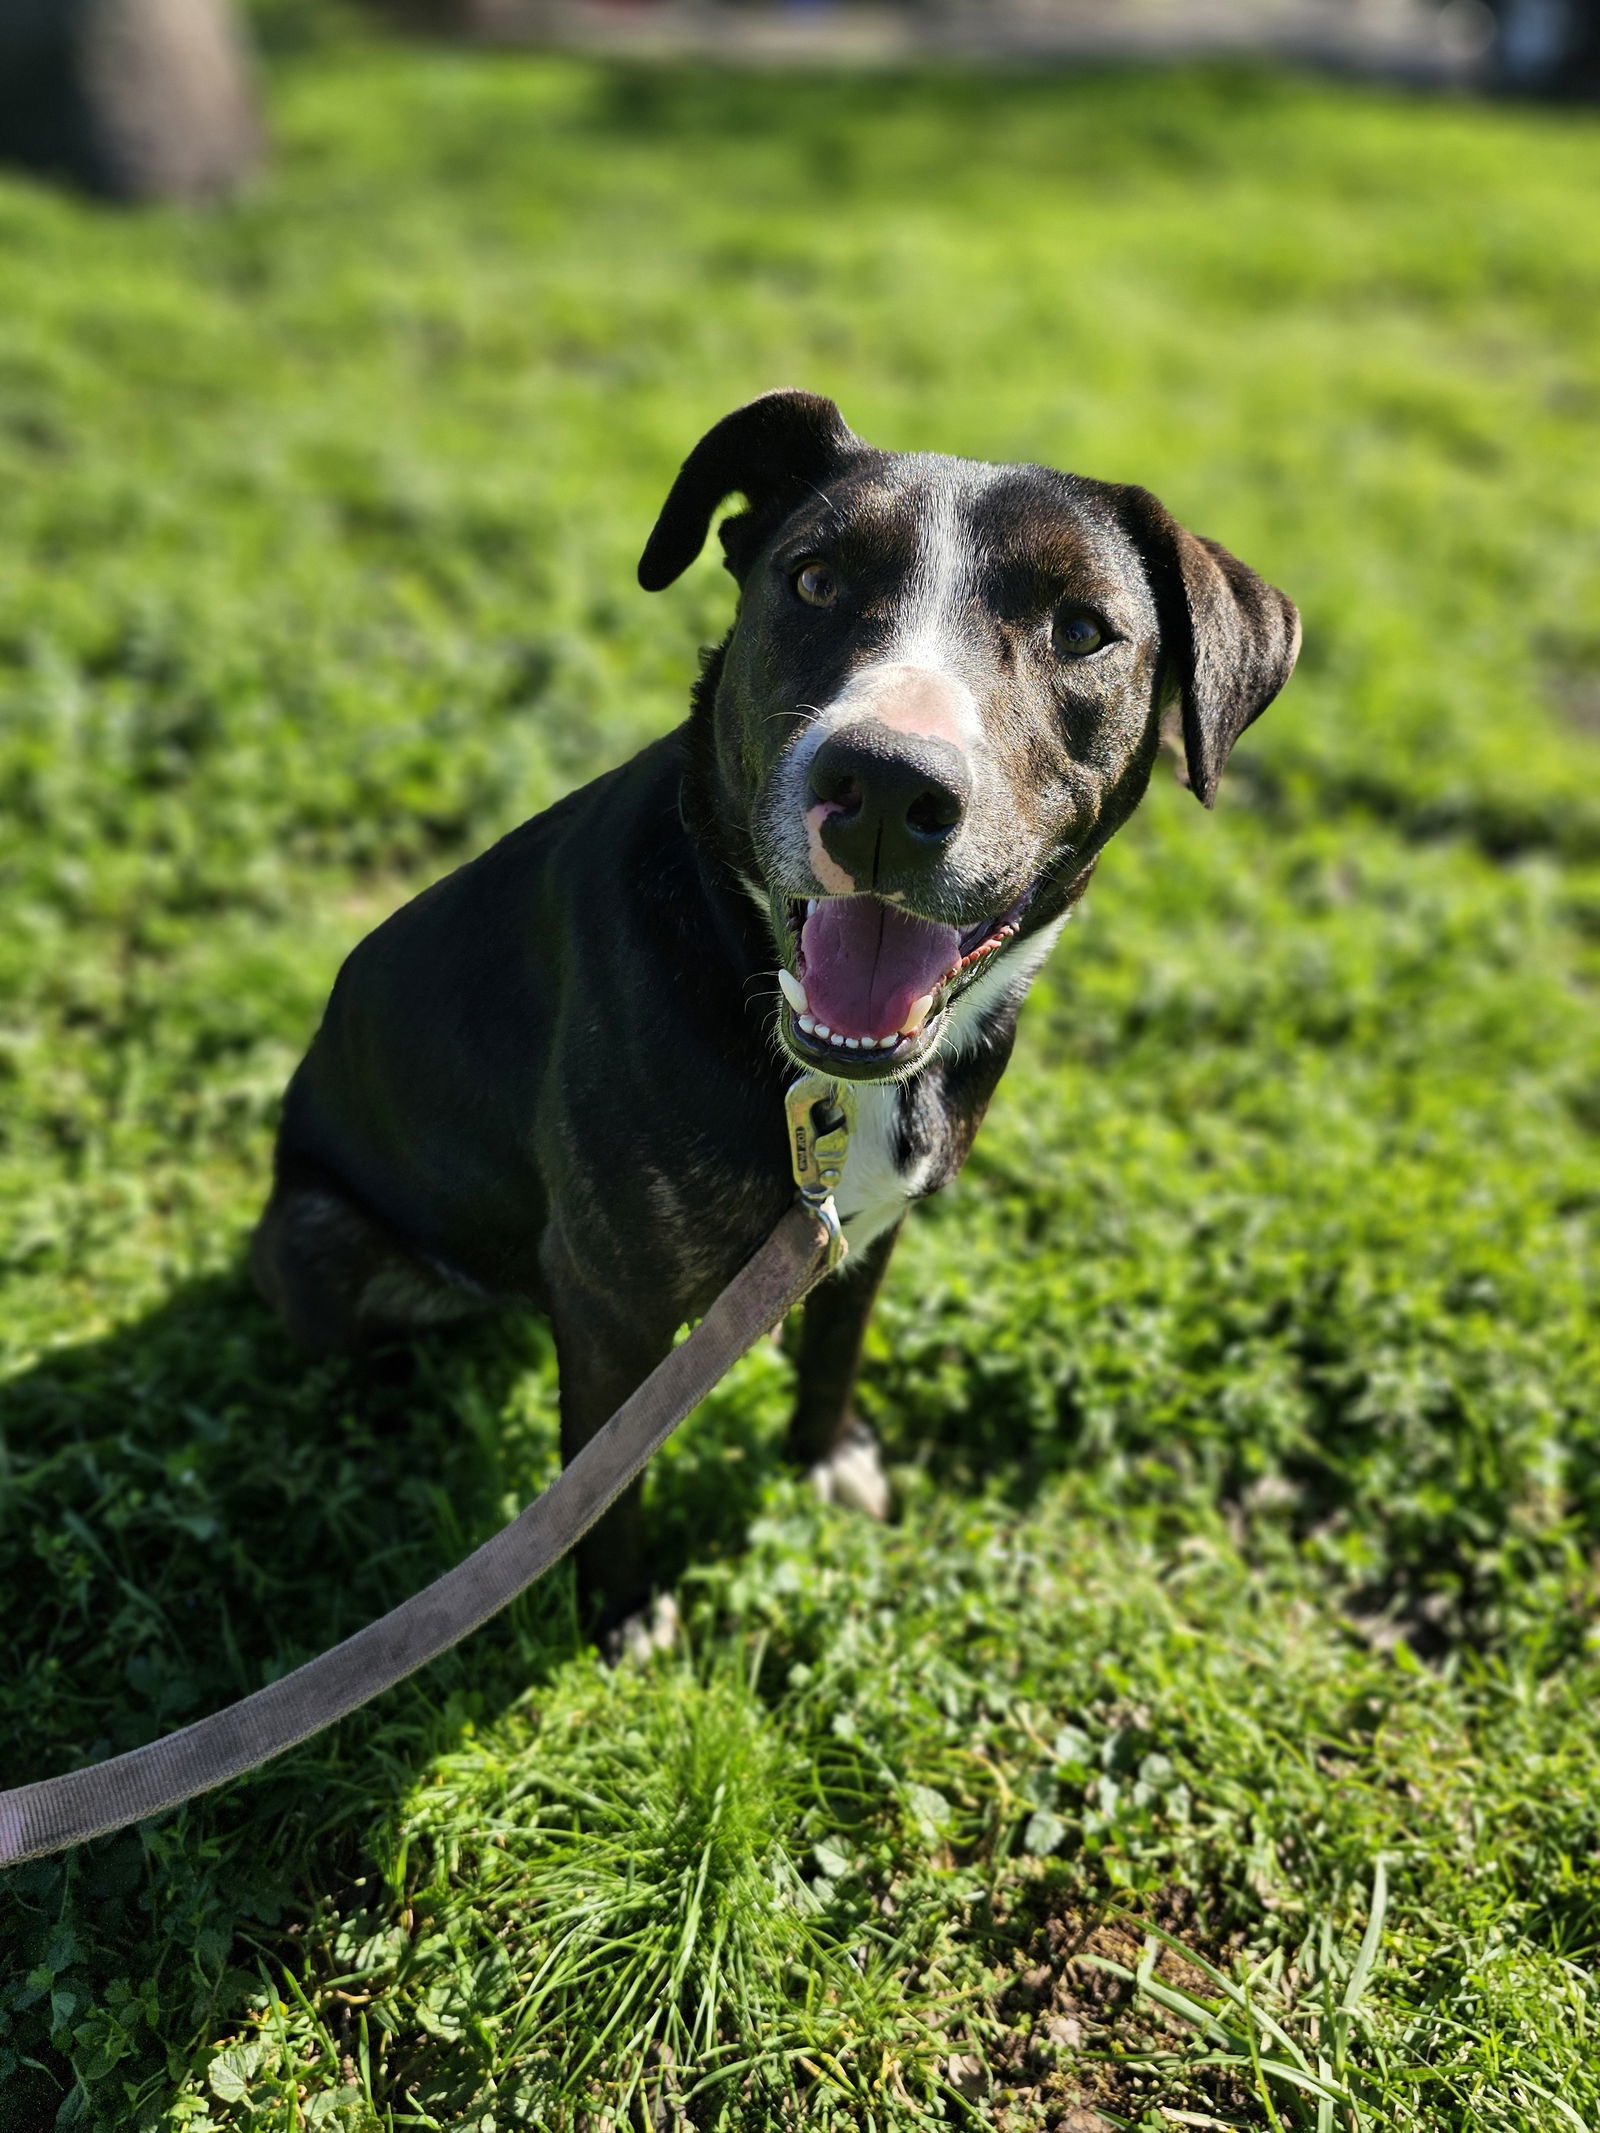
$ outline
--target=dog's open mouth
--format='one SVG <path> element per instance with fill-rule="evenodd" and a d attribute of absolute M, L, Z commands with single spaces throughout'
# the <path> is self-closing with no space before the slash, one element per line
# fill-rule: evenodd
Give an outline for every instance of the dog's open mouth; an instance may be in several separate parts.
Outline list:
<path fill-rule="evenodd" d="M 785 899 L 795 966 L 777 973 L 788 1008 L 788 1033 L 795 1051 L 849 1067 L 899 1069 L 929 1051 L 939 1020 L 958 986 L 1017 934 L 1028 897 L 999 916 L 964 931 L 919 917 L 870 894 L 805 901 Z"/>

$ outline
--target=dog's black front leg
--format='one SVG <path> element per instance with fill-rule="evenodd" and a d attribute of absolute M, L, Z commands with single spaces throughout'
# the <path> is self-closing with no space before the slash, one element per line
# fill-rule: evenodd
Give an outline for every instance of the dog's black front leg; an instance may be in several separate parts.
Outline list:
<path fill-rule="evenodd" d="M 551 1311 L 560 1371 L 561 1441 L 563 1464 L 569 1463 L 671 1349 L 674 1327 L 623 1314 L 591 1292 L 574 1290 L 551 1297 Z M 600 1637 L 643 1607 L 651 1594 L 651 1566 L 642 1517 L 642 1482 L 636 1480 L 580 1541 L 575 1551 L 580 1606 L 587 1629 Z"/>
<path fill-rule="evenodd" d="M 888 1500 L 871 1435 L 854 1415 L 852 1398 L 862 1354 L 867 1324 L 898 1234 L 898 1224 L 875 1239 L 865 1250 L 848 1258 L 842 1271 L 821 1284 L 805 1304 L 797 1348 L 798 1384 L 786 1450 L 793 1461 L 817 1473 L 828 1494 L 881 1516 Z"/>

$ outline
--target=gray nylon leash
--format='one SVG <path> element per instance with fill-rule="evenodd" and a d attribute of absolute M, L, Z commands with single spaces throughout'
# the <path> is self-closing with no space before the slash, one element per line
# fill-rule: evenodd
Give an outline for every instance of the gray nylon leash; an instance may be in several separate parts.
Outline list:
<path fill-rule="evenodd" d="M 807 1075 L 788 1093 L 792 1156 L 801 1196 L 684 1342 L 671 1352 L 542 1494 L 474 1553 L 393 1611 L 283 1678 L 186 1728 L 101 1763 L 0 1793 L 0 1867 L 41 1857 L 149 1817 L 236 1778 L 340 1720 L 460 1642 L 547 1571 L 612 1503 L 701 1399 L 838 1262 L 843 1246 L 831 1199 L 848 1140 L 848 1097 L 840 1110 L 837 1085 Z"/>

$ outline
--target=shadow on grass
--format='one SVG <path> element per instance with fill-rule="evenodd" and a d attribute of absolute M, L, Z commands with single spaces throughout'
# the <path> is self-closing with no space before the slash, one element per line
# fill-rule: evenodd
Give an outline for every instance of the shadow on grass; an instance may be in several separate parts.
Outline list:
<path fill-rule="evenodd" d="M 13 1780 L 134 1746 L 256 1687 L 385 1610 L 497 1524 L 508 1493 L 533 1491 L 554 1459 L 553 1372 L 541 1326 L 507 1320 L 463 1338 L 394 1347 L 354 1361 L 308 1361 L 294 1354 L 237 1274 L 190 1283 L 159 1308 L 102 1339 L 52 1353 L 0 1390 L 6 1475 L 0 1511 L 0 1586 L 11 1631 L 0 1681 Z"/>
<path fill-rule="evenodd" d="M 510 1316 L 349 1359 L 309 1361 L 295 1354 L 237 1271 L 187 1284 L 156 1309 L 102 1338 L 52 1352 L 0 1389 L 0 1600 L 8 1633 L 0 1660 L 0 1783 L 19 1784 L 129 1749 L 241 1697 L 373 1619 L 458 1560 L 541 1489 L 557 1469 L 558 1443 L 554 1346 L 543 1319 Z M 172 2092 L 174 2037 L 216 2037 L 320 1909 L 401 1871 L 385 1850 L 388 1819 L 434 1758 L 567 1664 L 588 1664 L 569 1571 L 563 1565 L 461 1647 L 347 1721 L 236 1784 L 144 1826 L 14 1870 L 0 1881 L 0 2121 L 9 2126 L 130 2122 Z M 790 1369 L 765 1342 L 697 1414 L 650 1476 L 650 1520 L 662 1582 L 676 1582 L 692 1565 L 739 1552 L 780 1454 Z"/>
<path fill-rule="evenodd" d="M 0 1602 L 7 1631 L 0 1657 L 0 1784 L 20 1784 L 129 1749 L 241 1697 L 373 1619 L 458 1560 L 550 1480 L 558 1461 L 554 1346 L 543 1320 L 511 1316 L 350 1360 L 310 1361 L 294 1354 L 239 1272 L 188 1283 L 157 1309 L 102 1338 L 50 1353 L 0 1389 Z M 0 2123 L 49 2125 L 79 2076 L 82 2122 L 98 2122 L 129 2079 L 149 2099 L 166 2091 L 154 2039 L 214 2030 L 261 1980 L 257 1967 L 331 1892 L 383 1867 L 372 1853 L 387 1815 L 435 1754 L 583 1653 L 570 1573 L 563 1565 L 459 1649 L 318 1739 L 177 1813 L 0 1878 Z M 730 1460 L 701 1444 L 677 1462 L 663 1500 L 667 1570 L 678 1572 L 699 1536 L 710 1549 L 740 1546 L 766 1464 L 753 1428 Z M 119 1979 L 149 1977 L 157 2001 L 144 2011 L 118 2001 Z"/>

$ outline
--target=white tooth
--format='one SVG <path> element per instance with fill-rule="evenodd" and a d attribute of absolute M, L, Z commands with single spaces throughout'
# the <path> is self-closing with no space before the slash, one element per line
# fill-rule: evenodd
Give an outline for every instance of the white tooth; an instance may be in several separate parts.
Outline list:
<path fill-rule="evenodd" d="M 931 992 L 913 1001 L 901 1025 L 901 1034 L 912 1035 L 919 1031 L 926 1021 L 933 1006 L 935 995 Z"/>
<path fill-rule="evenodd" d="M 813 1018 L 808 1014 L 800 1014 L 797 1019 L 799 1028 L 808 1034 L 817 1034 L 818 1026 Z"/>
<path fill-rule="evenodd" d="M 818 1022 L 815 1025 L 815 1035 L 824 1040 L 830 1040 L 834 1033 L 824 1024 Z"/>
<path fill-rule="evenodd" d="M 870 1036 L 859 1040 L 861 1048 L 865 1050 L 869 1050 L 877 1048 L 879 1040 Z"/>
<path fill-rule="evenodd" d="M 845 1038 L 844 1042 L 847 1048 L 860 1050 L 862 1041 L 856 1037 L 851 1036 Z"/>
<path fill-rule="evenodd" d="M 808 1007 L 808 1000 L 803 984 L 795 975 L 785 968 L 779 968 L 777 975 L 779 985 L 786 999 L 797 1015 L 806 1013 Z"/>
<path fill-rule="evenodd" d="M 808 917 L 815 913 L 818 906 L 818 899 L 807 899 L 806 906 L 806 912 Z"/>

